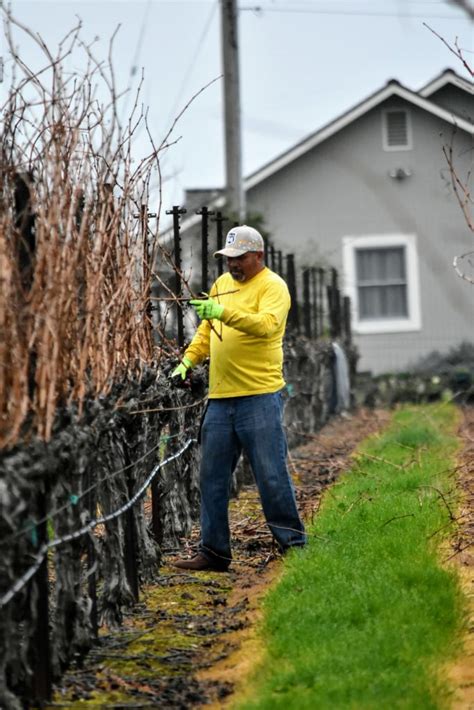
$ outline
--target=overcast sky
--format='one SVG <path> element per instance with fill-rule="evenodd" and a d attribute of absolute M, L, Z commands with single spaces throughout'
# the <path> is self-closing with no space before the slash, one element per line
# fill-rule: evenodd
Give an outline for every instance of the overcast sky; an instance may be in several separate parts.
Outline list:
<path fill-rule="evenodd" d="M 474 60 L 474 29 L 464 13 L 444 0 L 265 0 L 255 2 L 239 0 L 239 19 L 244 175 L 249 174 L 315 130 L 347 110 L 393 78 L 415 91 L 448 66 L 467 76 L 461 64 L 422 23 L 426 23 L 453 45 L 456 37 L 467 58 Z M 146 75 L 141 99 L 149 106 L 150 125 L 156 141 L 160 141 L 181 109 L 198 90 L 221 74 L 220 11 L 218 0 L 92 0 L 11 0 L 13 15 L 42 35 L 51 47 L 74 25 L 77 15 L 83 20 L 83 37 L 89 41 L 97 37 L 95 55 L 106 58 L 110 36 L 120 23 L 114 50 L 114 65 L 118 86 L 136 88 L 142 66 Z M 218 80 L 196 98 L 177 124 L 172 137 L 180 141 L 169 149 L 162 161 L 165 209 L 182 201 L 184 188 L 223 186 L 224 174 L 222 80 Z M 35 62 L 30 43 L 18 36 L 20 53 L 28 62 Z M 5 81 L 1 86 L 5 91 L 10 66 L 4 45 Z M 125 115 L 131 104 L 124 98 L 121 108 Z"/>

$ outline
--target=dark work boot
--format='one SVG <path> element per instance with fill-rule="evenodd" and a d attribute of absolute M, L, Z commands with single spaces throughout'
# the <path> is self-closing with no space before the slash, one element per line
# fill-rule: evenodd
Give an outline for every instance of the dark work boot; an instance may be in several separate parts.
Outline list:
<path fill-rule="evenodd" d="M 216 571 L 223 572 L 227 571 L 227 567 L 222 565 L 217 564 L 198 552 L 195 556 L 189 559 L 174 561 L 170 563 L 173 567 L 184 570 L 199 571 Z"/>

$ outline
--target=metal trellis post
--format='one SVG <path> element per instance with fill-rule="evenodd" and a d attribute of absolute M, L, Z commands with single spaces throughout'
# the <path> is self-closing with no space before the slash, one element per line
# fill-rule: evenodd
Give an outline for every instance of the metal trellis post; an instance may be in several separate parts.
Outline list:
<path fill-rule="evenodd" d="M 156 543 L 161 546 L 163 539 L 163 533 L 164 533 L 162 521 L 160 513 L 161 511 L 161 502 L 162 504 L 159 482 L 155 477 L 151 484 L 152 519 L 152 532 Z"/>
<path fill-rule="evenodd" d="M 31 649 L 32 685 L 32 698 L 40 704 L 44 701 L 51 699 L 52 685 L 52 675 L 50 651 L 49 626 L 49 591 L 48 568 L 48 556 L 46 555 L 43 560 L 34 579 L 32 580 L 31 585 L 36 585 L 37 592 L 36 603 L 36 620 Z M 47 493 L 41 492 L 38 499 L 38 513 L 42 521 L 37 526 L 38 549 L 48 540 L 47 521 Z"/>
<path fill-rule="evenodd" d="M 133 506 L 126 510 L 124 525 L 125 569 L 128 583 L 135 601 L 139 600 L 139 588 L 137 564 L 137 539 L 134 515 Z M 127 489 L 129 498 L 132 498 L 134 493 L 134 482 L 132 474 L 129 467 L 126 472 Z M 127 467 L 131 463 L 127 461 Z"/>
<path fill-rule="evenodd" d="M 97 593 L 96 562 L 96 550 L 93 542 L 90 536 L 88 536 L 86 545 L 87 553 L 88 583 L 88 594 L 91 601 L 91 608 L 90 619 L 93 631 L 96 638 L 98 637 L 98 630 L 99 626 L 98 621 Z M 96 515 L 97 494 L 95 486 L 92 485 L 92 478 L 90 469 L 88 467 L 85 477 L 85 487 L 88 492 L 86 496 L 86 506 L 89 512 L 90 519 L 93 520 Z"/>
<path fill-rule="evenodd" d="M 201 216 L 201 288 L 202 292 L 207 292 L 209 280 L 208 266 L 209 236 L 208 226 L 209 220 L 209 215 L 213 215 L 215 213 L 209 210 L 205 205 L 200 210 L 196 210 L 196 214 Z"/>
<path fill-rule="evenodd" d="M 176 269 L 175 276 L 175 295 L 177 299 L 176 304 L 177 328 L 177 339 L 178 345 L 181 349 L 184 344 L 184 331 L 183 314 L 180 299 L 182 295 L 181 253 L 180 242 L 180 216 L 186 213 L 187 210 L 178 206 L 173 206 L 172 210 L 167 210 L 166 213 L 173 216 L 174 250 L 174 260 Z"/>
<path fill-rule="evenodd" d="M 276 256 L 275 249 L 273 245 L 269 245 L 270 258 L 270 262 L 272 271 L 276 271 Z"/>
<path fill-rule="evenodd" d="M 337 337 L 341 335 L 341 299 L 340 292 L 338 284 L 338 274 L 337 270 L 333 267 L 332 272 L 333 303 L 334 311 L 334 336 Z"/>
<path fill-rule="evenodd" d="M 220 251 L 223 247 L 223 223 L 228 219 L 224 216 L 223 216 L 221 211 L 217 211 L 216 215 L 213 219 L 216 223 L 216 251 Z M 223 271 L 224 265 L 223 259 L 219 258 L 217 261 L 217 270 L 218 276 L 222 275 Z"/>
<path fill-rule="evenodd" d="M 282 278 L 284 277 L 283 262 L 283 255 L 281 250 L 278 250 L 277 255 L 277 261 L 278 265 L 277 270 L 278 268 L 278 273 Z"/>
<path fill-rule="evenodd" d="M 317 338 L 319 334 L 318 325 L 318 304 L 317 281 L 317 270 L 313 266 L 310 270 L 311 289 L 312 299 L 311 301 L 312 305 L 312 313 L 311 326 L 312 324 L 313 337 Z"/>
<path fill-rule="evenodd" d="M 32 197 L 33 175 L 30 171 L 25 173 L 17 173 L 15 177 L 14 200 L 15 227 L 17 231 L 17 253 L 18 263 L 22 284 L 24 288 L 30 290 L 32 283 L 34 258 L 36 246 L 35 231 L 35 215 L 32 211 Z"/>
<path fill-rule="evenodd" d="M 311 310 L 310 287 L 310 272 L 308 268 L 304 268 L 302 273 L 303 283 L 303 312 L 304 330 L 306 337 L 311 338 Z"/>
<path fill-rule="evenodd" d="M 294 258 L 294 254 L 289 254 L 286 256 L 287 262 L 287 283 L 291 299 L 291 305 L 289 313 L 289 322 L 295 330 L 299 330 L 299 321 L 298 308 L 297 295 L 296 278 Z"/>
<path fill-rule="evenodd" d="M 318 292 L 318 322 L 319 320 L 318 332 L 321 337 L 324 333 L 324 275 L 325 273 L 323 268 L 318 268 L 318 284 L 317 288 Z"/>
<path fill-rule="evenodd" d="M 352 336 L 351 313 L 351 301 L 349 296 L 344 296 L 343 301 L 344 324 L 345 336 L 345 340 L 346 344 L 350 345 L 352 341 Z"/>
<path fill-rule="evenodd" d="M 151 292 L 151 274 L 153 267 L 150 263 L 150 253 L 148 239 L 148 220 L 157 217 L 157 213 L 148 212 L 147 203 L 142 203 L 139 214 L 134 214 L 134 217 L 140 219 L 140 230 L 142 239 L 143 259 L 143 284 L 145 300 L 145 311 L 147 318 L 149 335 L 151 336 L 153 327 Z"/>

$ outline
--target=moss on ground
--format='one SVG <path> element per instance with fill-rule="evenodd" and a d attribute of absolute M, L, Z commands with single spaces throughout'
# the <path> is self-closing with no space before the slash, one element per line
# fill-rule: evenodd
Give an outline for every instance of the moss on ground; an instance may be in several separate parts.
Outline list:
<path fill-rule="evenodd" d="M 157 584 L 147 585 L 142 591 L 139 612 L 126 620 L 122 629 L 113 634 L 102 634 L 100 645 L 90 653 L 97 663 L 92 691 L 88 689 L 90 682 L 81 684 L 80 669 L 74 672 L 76 677 L 71 689 L 64 693 L 57 691 L 53 699 L 54 707 L 63 706 L 75 710 L 79 708 L 112 708 L 130 703 L 132 694 L 137 701 L 154 704 L 161 688 L 175 676 L 181 676 L 190 669 L 193 656 L 208 644 L 208 631 L 214 620 L 216 604 L 226 605 L 225 599 L 232 587 L 221 573 L 200 573 L 198 578 L 183 574 L 176 574 L 164 568 Z"/>

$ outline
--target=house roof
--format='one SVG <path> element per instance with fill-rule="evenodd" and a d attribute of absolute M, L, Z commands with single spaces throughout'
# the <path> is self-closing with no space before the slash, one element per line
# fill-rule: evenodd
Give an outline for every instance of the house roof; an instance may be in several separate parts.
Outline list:
<path fill-rule="evenodd" d="M 271 176 L 341 130 L 391 97 L 398 97 L 423 110 L 474 136 L 474 125 L 451 111 L 429 100 L 428 96 L 444 86 L 450 83 L 471 92 L 473 91 L 468 82 L 451 70 L 447 69 L 431 81 L 418 92 L 410 90 L 395 79 L 391 79 L 380 89 L 335 119 L 307 137 L 254 172 L 244 179 L 244 191 L 248 190 Z M 197 214 L 182 221 L 181 230 L 189 228 L 198 222 L 200 218 Z M 224 205 L 225 199 L 221 196 L 209 205 L 215 207 Z M 173 229 L 169 228 L 162 233 L 162 238 L 166 238 Z"/>
<path fill-rule="evenodd" d="M 424 98 L 429 98 L 434 93 L 447 85 L 452 85 L 474 95 L 474 86 L 473 82 L 463 78 L 451 69 L 447 68 L 417 92 Z"/>
<path fill-rule="evenodd" d="M 382 88 L 343 114 L 303 140 L 246 178 L 243 188 L 247 190 L 264 180 L 332 136 L 345 127 L 391 97 L 398 97 L 459 128 L 474 136 L 474 125 L 444 108 L 415 92 L 410 90 L 402 85 L 396 80 L 392 79 Z"/>

